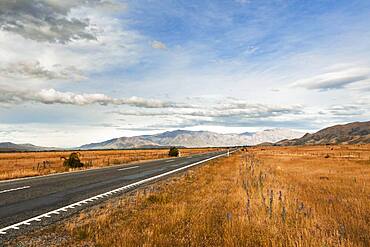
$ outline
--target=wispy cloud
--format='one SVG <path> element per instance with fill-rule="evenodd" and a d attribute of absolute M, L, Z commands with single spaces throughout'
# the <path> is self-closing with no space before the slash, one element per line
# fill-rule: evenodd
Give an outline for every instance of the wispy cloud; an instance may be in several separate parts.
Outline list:
<path fill-rule="evenodd" d="M 211 118 L 220 117 L 229 117 L 252 118 L 259 118 L 276 117 L 284 115 L 299 115 L 304 113 L 304 107 L 301 105 L 274 105 L 259 103 L 251 103 L 241 100 L 230 98 L 226 98 L 214 103 L 205 99 L 199 99 L 201 102 L 194 102 L 194 98 L 192 104 L 185 104 L 186 108 L 180 110 L 178 109 L 168 109 L 157 111 L 138 111 L 126 110 L 114 111 L 112 112 L 120 115 L 143 116 L 171 116 L 175 115 L 180 116 L 203 117 Z M 178 105 L 182 105 L 179 102 Z"/>
<path fill-rule="evenodd" d="M 310 78 L 299 80 L 292 84 L 293 87 L 303 87 L 309 89 L 328 90 L 333 89 L 337 89 L 342 88 L 350 84 L 362 81 L 368 79 L 370 75 L 370 71 L 367 69 L 360 69 L 356 68 L 354 69 L 346 69 L 338 71 L 321 74 Z"/>
<path fill-rule="evenodd" d="M 32 61 L 27 61 L 7 64 L 3 67 L 0 67 L 0 76 L 4 77 L 16 79 L 40 79 L 53 80 L 57 79 L 66 80 L 71 80 L 76 81 L 86 79 L 82 72 L 73 66 L 63 67 L 59 65 L 54 65 L 52 69 L 48 69 L 42 66 L 39 61 L 34 61 L 30 60 Z"/>
<path fill-rule="evenodd" d="M 134 127 L 129 125 L 127 126 L 131 129 L 140 128 L 156 129 L 165 128 L 186 128 L 205 125 L 212 126 L 237 127 L 242 127 L 253 126 L 253 124 L 268 124 L 268 126 L 282 127 L 284 124 L 290 124 L 300 122 L 302 118 L 305 118 L 305 110 L 303 106 L 297 105 L 283 105 L 255 104 L 235 99 L 225 98 L 216 103 L 203 98 L 198 100 L 192 99 L 193 108 L 174 109 L 168 108 L 169 109 L 137 110 L 120 110 L 107 113 L 111 115 L 113 114 L 117 115 L 124 116 L 125 121 L 131 118 L 135 118 L 137 123 Z M 146 121 L 148 117 L 152 120 L 150 122 Z M 308 126 L 307 122 L 304 126 Z"/>
<path fill-rule="evenodd" d="M 321 111 L 319 112 L 323 115 L 337 117 L 360 117 L 362 116 L 365 120 L 368 115 L 370 111 L 370 102 L 353 102 L 355 103 L 339 105 L 334 105 L 327 107 Z"/>
<path fill-rule="evenodd" d="M 138 97 L 122 98 L 113 98 L 104 94 L 97 93 L 95 94 L 87 94 L 89 93 L 78 94 L 71 92 L 64 92 L 58 91 L 54 89 L 43 89 L 39 91 L 29 91 L 21 90 L 15 91 L 0 89 L 0 102 L 5 103 L 23 103 L 32 102 L 46 104 L 63 104 L 81 106 L 94 104 L 105 105 L 125 105 L 144 108 L 180 108 L 187 107 L 186 105 L 152 99 L 146 99 Z"/>
<path fill-rule="evenodd" d="M 155 40 L 151 43 L 152 48 L 157 49 L 165 49 L 167 48 L 165 44 L 162 42 Z"/>

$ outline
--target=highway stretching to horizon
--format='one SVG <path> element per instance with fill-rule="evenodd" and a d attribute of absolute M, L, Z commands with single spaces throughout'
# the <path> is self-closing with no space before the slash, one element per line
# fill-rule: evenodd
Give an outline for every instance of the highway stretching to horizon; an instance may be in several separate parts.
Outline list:
<path fill-rule="evenodd" d="M 228 155 L 228 151 L 219 151 L 217 152 L 211 152 L 189 156 L 149 161 L 135 164 L 127 164 L 87 170 L 27 178 L 4 181 L 0 181 L 0 239 L 19 234 L 20 232 L 29 230 L 37 226 L 50 224 L 50 220 L 54 222 L 91 205 L 95 205 L 106 198 L 112 197 L 115 194 L 122 194 L 138 187 L 158 180 L 211 160 Z"/>

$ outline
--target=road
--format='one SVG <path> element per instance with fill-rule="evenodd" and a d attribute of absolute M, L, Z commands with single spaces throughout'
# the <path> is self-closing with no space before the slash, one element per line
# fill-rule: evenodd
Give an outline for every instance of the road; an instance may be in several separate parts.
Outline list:
<path fill-rule="evenodd" d="M 21 179 L 0 182 L 0 237 L 9 234 L 15 234 L 14 232 L 24 230 L 42 221 L 46 221 L 50 218 L 57 218 L 69 211 L 77 211 L 83 208 L 97 203 L 116 194 L 123 193 L 143 185 L 182 171 L 191 167 L 226 155 L 228 151 L 221 151 L 182 157 L 150 161 L 137 164 L 127 165 L 122 165 L 82 171 Z"/>

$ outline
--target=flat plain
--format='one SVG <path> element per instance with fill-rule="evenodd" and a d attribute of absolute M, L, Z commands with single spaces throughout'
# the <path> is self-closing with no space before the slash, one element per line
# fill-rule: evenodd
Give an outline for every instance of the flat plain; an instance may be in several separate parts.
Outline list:
<path fill-rule="evenodd" d="M 190 170 L 183 174 L 137 190 L 128 195 L 111 200 L 94 208 L 86 210 L 67 220 L 17 239 L 9 244 L 25 244 L 25 246 L 205 246 L 370 246 L 370 145 L 337 145 L 331 146 L 280 147 L 257 147 L 244 149 L 227 158 L 222 158 Z"/>

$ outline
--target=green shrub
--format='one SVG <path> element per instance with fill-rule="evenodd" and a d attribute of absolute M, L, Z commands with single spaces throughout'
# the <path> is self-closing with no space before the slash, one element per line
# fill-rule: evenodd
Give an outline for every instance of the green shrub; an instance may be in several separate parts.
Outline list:
<path fill-rule="evenodd" d="M 171 147 L 169 151 L 169 156 L 174 157 L 175 157 L 179 156 L 179 152 L 178 148 L 175 147 Z"/>
<path fill-rule="evenodd" d="M 70 154 L 69 158 L 62 157 L 61 159 L 64 159 L 63 165 L 66 167 L 71 168 L 79 168 L 84 166 L 84 165 L 80 160 L 79 156 L 80 154 L 76 152 L 74 152 Z"/>

